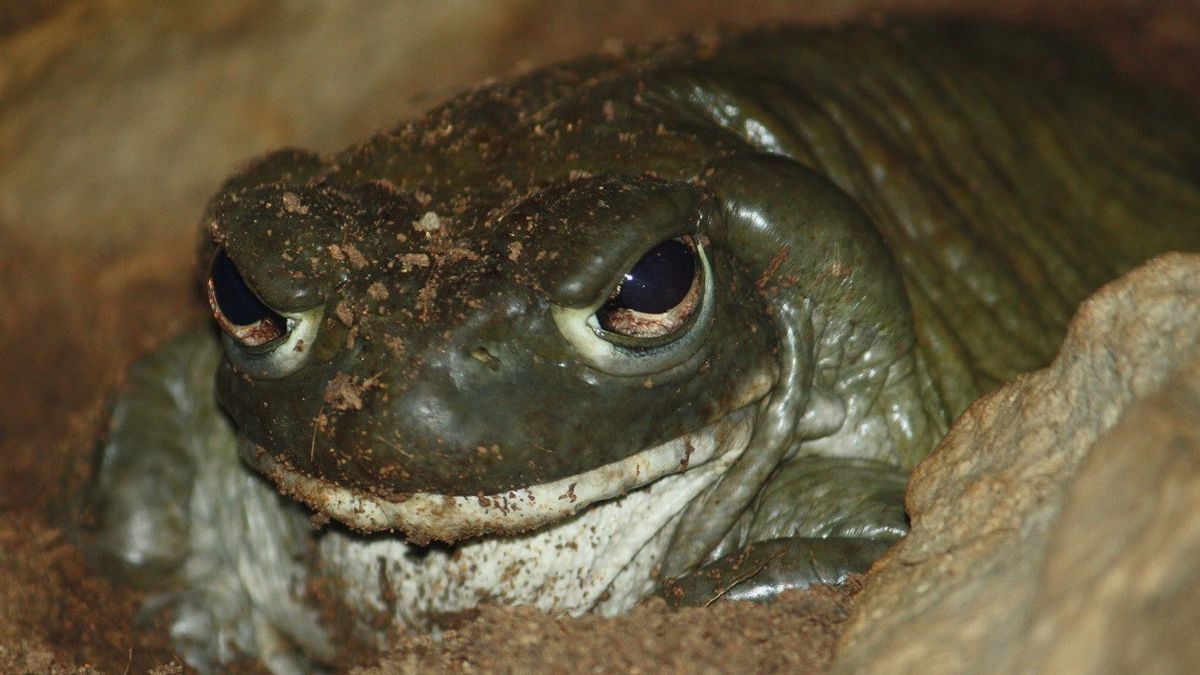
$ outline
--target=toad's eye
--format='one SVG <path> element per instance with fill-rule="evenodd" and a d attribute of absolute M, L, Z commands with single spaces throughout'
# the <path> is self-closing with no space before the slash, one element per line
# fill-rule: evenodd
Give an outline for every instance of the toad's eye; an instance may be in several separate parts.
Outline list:
<path fill-rule="evenodd" d="M 622 280 L 610 298 L 596 313 L 596 320 L 604 331 L 631 338 L 656 338 L 670 335 L 686 324 L 698 306 L 704 281 L 696 247 L 689 237 L 663 241 L 652 248 L 625 273 Z"/>
<path fill-rule="evenodd" d="M 207 286 L 209 303 L 217 322 L 230 337 L 247 347 L 255 347 L 269 343 L 286 334 L 288 323 L 286 319 L 263 303 L 246 284 L 237 268 L 222 249 L 218 249 L 212 263 Z"/>

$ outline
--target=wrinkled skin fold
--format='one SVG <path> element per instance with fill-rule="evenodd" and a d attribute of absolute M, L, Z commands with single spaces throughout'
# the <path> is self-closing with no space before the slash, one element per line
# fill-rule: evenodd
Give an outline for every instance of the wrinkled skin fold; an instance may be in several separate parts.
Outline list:
<path fill-rule="evenodd" d="M 174 609 L 173 638 L 190 663 L 208 671 L 248 653 L 279 673 L 335 662 L 345 637 L 382 646 L 392 625 L 424 626 L 479 601 L 531 604 L 560 613 L 618 612 L 655 591 L 676 602 L 702 604 L 716 597 L 767 599 L 787 588 L 838 580 L 869 565 L 907 527 L 902 500 L 907 475 L 972 400 L 1013 376 L 1047 363 L 1076 304 L 1099 285 L 1157 252 L 1200 249 L 1200 134 L 1193 122 L 1157 94 L 1119 84 L 1095 55 L 1012 29 L 957 24 L 765 31 L 711 45 L 683 40 L 616 57 L 589 57 L 463 93 L 425 115 L 330 157 L 283 149 L 249 164 L 214 196 L 202 223 L 200 263 L 220 327 L 198 326 L 137 364 L 117 401 L 89 491 L 84 541 L 97 565 L 160 593 L 155 603 Z M 628 273 L 653 247 L 674 238 L 694 260 L 694 303 L 665 336 L 621 336 L 596 324 Z M 207 268 L 218 252 L 232 266 L 210 283 Z M 309 592 L 325 581 L 335 594 Z"/>

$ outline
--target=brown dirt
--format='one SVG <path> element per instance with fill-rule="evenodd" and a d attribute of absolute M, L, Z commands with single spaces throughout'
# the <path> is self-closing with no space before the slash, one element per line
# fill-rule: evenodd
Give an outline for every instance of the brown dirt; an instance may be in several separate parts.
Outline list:
<path fill-rule="evenodd" d="M 68 536 L 73 491 L 87 475 L 89 455 L 103 429 L 105 399 L 120 382 L 127 365 L 201 312 L 192 282 L 190 225 L 173 212 L 161 220 L 176 224 L 132 246 L 40 244 L 39 232 L 0 221 L 0 393 L 0 591 L 0 672 L 179 672 L 161 624 L 138 622 L 139 595 L 92 574 Z M 617 619 L 556 619 L 525 609 L 483 608 L 438 642 L 422 637 L 406 638 L 374 672 L 581 670 L 600 668 L 622 671 L 815 671 L 828 661 L 851 592 L 823 589 L 794 595 L 772 607 L 734 604 L 673 614 L 654 604 Z M 830 0 L 812 3 L 751 2 L 731 8 L 712 0 L 693 3 L 626 0 L 601 9 L 581 0 L 562 3 L 530 2 L 508 19 L 512 46 L 490 56 L 496 73 L 600 47 L 610 36 L 634 42 L 720 21 L 741 25 L 787 16 L 810 21 L 837 19 L 883 9 L 945 9 L 994 16 L 1029 18 L 1102 44 L 1122 67 L 1137 76 L 1150 77 L 1200 102 L 1200 6 L 1188 1 L 1116 0 L 1108 2 L 975 0 L 957 3 L 914 0 L 879 2 Z M 0 13 L 0 93 L 7 77 L 17 77 L 23 92 L 54 71 L 54 58 L 37 59 L 38 69 L 7 73 L 3 57 L 12 42 L 33 39 L 42 25 L 59 22 L 46 36 L 55 55 L 68 47 L 70 30 L 90 31 L 81 6 L 135 18 L 145 3 L 95 2 L 39 2 L 29 11 Z M 0 132 L 9 102 L 0 96 Z M 475 78 L 486 73 L 455 71 Z"/>
<path fill-rule="evenodd" d="M 805 592 L 792 591 L 770 606 L 750 603 L 718 603 L 711 607 L 670 611 L 661 600 L 643 604 L 625 616 L 606 618 L 588 616 L 575 619 L 552 618 L 532 608 L 483 607 L 467 619 L 461 628 L 446 632 L 439 641 L 427 636 L 410 637 L 391 649 L 380 665 L 354 671 L 359 675 L 383 675 L 436 672 L 510 672 L 675 673 L 776 672 L 801 673 L 818 671 L 827 663 L 852 598 L 860 587 L 861 578 L 853 578 L 842 588 L 819 587 Z"/>
<path fill-rule="evenodd" d="M 187 275 L 163 274 L 172 267 L 172 251 L 98 261 L 9 245 L 0 257 L 0 284 L 6 298 L 0 316 L 0 342 L 7 357 L 0 361 L 0 381 L 8 394 L 0 422 L 0 565 L 5 581 L 0 587 L 0 673 L 85 672 L 93 665 L 101 672 L 141 671 L 174 660 L 161 625 L 138 625 L 135 614 L 141 597 L 90 572 L 68 536 L 71 495 L 88 470 L 86 458 L 103 426 L 104 393 L 117 386 L 125 365 L 198 311 L 191 300 Z"/>

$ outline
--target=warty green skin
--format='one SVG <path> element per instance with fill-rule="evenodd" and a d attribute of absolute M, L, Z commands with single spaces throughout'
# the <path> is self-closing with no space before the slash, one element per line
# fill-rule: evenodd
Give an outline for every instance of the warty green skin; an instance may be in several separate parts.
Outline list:
<path fill-rule="evenodd" d="M 254 653 L 280 673 L 333 656 L 333 641 L 292 577 L 364 573 L 384 603 L 346 592 L 345 605 L 417 622 L 374 561 L 412 551 L 402 542 L 461 541 L 459 552 L 533 550 L 574 527 L 620 530 L 598 513 L 673 501 L 597 592 L 576 597 L 495 595 L 566 611 L 617 610 L 657 587 L 650 568 L 672 577 L 734 563 L 747 544 L 762 573 L 734 589 L 700 574 L 667 589 L 672 597 L 697 603 L 715 594 L 756 598 L 863 567 L 906 527 L 900 498 L 907 475 L 969 402 L 1015 375 L 1048 363 L 1076 304 L 1099 285 L 1160 251 L 1200 249 L 1200 133 L 1188 117 L 1154 94 L 1121 86 L 1096 56 L 1010 29 L 946 24 L 762 32 L 719 44 L 683 41 L 617 57 L 586 58 L 464 93 L 423 117 L 329 158 L 289 149 L 267 156 L 233 177 L 213 200 L 204 221 L 202 260 L 221 245 L 262 300 L 280 313 L 310 316 L 316 329 L 293 370 L 224 337 L 221 359 L 210 331 L 194 331 L 136 367 L 118 405 L 91 491 L 93 553 L 115 573 L 148 584 L 183 584 L 173 631 L 193 662 L 213 667 L 237 650 Z M 710 267 L 707 313 L 671 340 L 599 359 L 561 329 L 562 316 L 586 315 L 607 298 L 625 271 L 656 243 L 683 234 L 701 242 Z M 573 479 L 673 441 L 686 452 L 666 475 L 605 476 L 596 504 L 576 503 Z M 238 453 L 293 497 L 369 536 L 334 527 L 311 532 L 302 510 L 237 462 Z M 445 511 L 380 523 L 364 513 L 417 501 L 420 494 L 445 500 Z M 568 506 L 556 511 L 517 498 L 532 485 L 570 485 Z M 704 432 L 716 448 L 693 467 L 688 458 Z M 462 598 L 421 609 L 450 612 Z"/>

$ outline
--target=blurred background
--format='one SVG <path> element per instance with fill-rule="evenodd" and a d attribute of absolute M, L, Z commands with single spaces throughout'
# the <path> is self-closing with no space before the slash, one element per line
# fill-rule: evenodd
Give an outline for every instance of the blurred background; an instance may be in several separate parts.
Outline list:
<path fill-rule="evenodd" d="M 470 84 L 600 48 L 607 42 L 643 42 L 712 26 L 741 27 L 768 21 L 832 22 L 877 14 L 941 11 L 1031 21 L 1104 44 L 1135 75 L 1156 77 L 1184 92 L 1196 92 L 1200 73 L 1185 60 L 1162 57 L 1195 38 L 1200 3 L 1139 0 L 863 0 L 619 1 L 469 0 L 378 2 L 351 0 L 333 3 L 268 0 L 150 2 L 143 0 L 52 1 L 3 3 L 0 16 L 0 233 L 31 244 L 77 245 L 96 252 L 128 249 L 189 228 L 220 181 L 242 160 L 286 143 L 331 152 L 416 112 Z"/>

